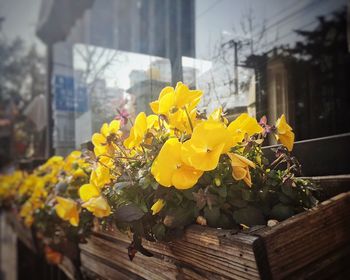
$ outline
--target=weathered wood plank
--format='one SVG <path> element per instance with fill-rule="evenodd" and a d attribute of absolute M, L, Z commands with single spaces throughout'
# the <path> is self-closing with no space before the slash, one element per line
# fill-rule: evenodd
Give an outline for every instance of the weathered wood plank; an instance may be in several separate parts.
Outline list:
<path fill-rule="evenodd" d="M 326 255 L 300 270 L 295 272 L 291 275 L 285 279 L 294 280 L 301 279 L 316 280 L 339 279 L 349 279 L 350 271 L 349 263 L 350 255 L 350 244 L 345 246 L 334 251 L 330 254 Z"/>
<path fill-rule="evenodd" d="M 66 257 L 63 257 L 62 261 L 58 266 L 60 270 L 62 270 L 67 277 L 68 278 L 72 280 L 76 279 L 76 269 L 73 264 L 71 260 Z"/>
<path fill-rule="evenodd" d="M 313 181 L 315 184 L 319 189 L 316 194 L 317 199 L 321 201 L 323 201 L 331 198 L 341 193 L 350 191 L 350 174 L 346 175 L 336 175 L 326 176 L 306 177 L 302 177 L 304 178 Z"/>
<path fill-rule="evenodd" d="M 17 236 L 28 248 L 34 252 L 36 252 L 36 250 L 32 235 L 32 232 L 20 222 L 18 220 L 14 213 L 6 213 L 6 221 L 13 229 Z"/>
<path fill-rule="evenodd" d="M 2 212 L 0 215 L 0 274 L 0 278 L 8 280 L 16 280 L 18 275 L 17 274 L 17 267 L 18 263 L 17 254 L 17 239 L 14 232 L 12 227 L 7 224 L 5 215 Z"/>
<path fill-rule="evenodd" d="M 88 245 L 82 245 L 81 249 L 90 253 L 91 255 L 100 256 L 104 253 L 103 260 L 108 256 L 108 250 L 114 252 L 114 259 L 117 259 L 117 263 L 122 263 L 124 268 L 128 268 L 132 272 L 140 275 L 147 279 L 156 279 L 149 270 L 157 269 L 157 273 L 161 273 L 163 279 L 176 279 L 179 277 L 187 277 L 190 272 L 192 276 L 188 279 L 259 279 L 259 273 L 255 259 L 253 245 L 257 237 L 226 230 L 220 230 L 196 226 L 191 226 L 186 232 L 185 236 L 180 240 L 169 243 L 154 243 L 145 241 L 144 246 L 156 255 L 152 258 L 143 257 L 139 254 L 135 257 L 133 262 L 128 261 L 126 248 L 130 242 L 128 238 L 117 231 L 98 231 L 89 241 Z M 145 267 L 139 272 L 137 266 L 143 265 L 137 263 L 141 260 Z M 106 250 L 98 249 L 104 245 Z M 166 273 L 172 273 L 165 278 Z"/>
<path fill-rule="evenodd" d="M 305 267 L 333 251 L 342 247 L 342 246 L 350 244 L 350 221 L 349 217 L 350 209 L 350 193 L 344 193 L 322 203 L 318 206 L 308 211 L 295 216 L 271 228 L 264 228 L 253 233 L 263 238 L 267 252 L 268 259 L 271 272 L 273 279 L 279 279 L 292 275 L 296 271 Z"/>

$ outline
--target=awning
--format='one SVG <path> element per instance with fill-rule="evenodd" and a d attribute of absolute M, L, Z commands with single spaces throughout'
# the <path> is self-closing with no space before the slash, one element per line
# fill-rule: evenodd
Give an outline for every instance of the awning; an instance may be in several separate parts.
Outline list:
<path fill-rule="evenodd" d="M 69 33 L 71 28 L 74 24 L 78 18 L 82 16 L 85 10 L 90 9 L 94 2 L 94 0 L 42 0 L 39 16 L 38 24 L 36 30 L 36 35 L 46 44 L 52 44 L 65 39 Z"/>

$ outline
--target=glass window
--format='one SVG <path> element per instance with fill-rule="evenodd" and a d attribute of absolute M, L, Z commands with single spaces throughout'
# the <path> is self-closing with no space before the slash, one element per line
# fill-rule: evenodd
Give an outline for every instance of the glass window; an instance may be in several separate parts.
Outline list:
<path fill-rule="evenodd" d="M 81 1 L 75 4 L 71 1 L 55 1 L 43 0 L 40 7 L 36 0 L 32 14 L 36 34 L 48 48 L 48 62 L 46 71 L 38 71 L 37 79 L 43 80 L 46 72 L 49 76 L 47 102 L 50 106 L 48 112 L 52 122 L 47 126 L 56 153 L 63 155 L 90 139 L 103 123 L 124 116 L 133 117 L 140 111 L 150 112 L 148 103 L 157 97 L 163 87 L 169 85 L 175 86 L 178 81 L 182 81 L 192 88 L 202 89 L 205 94 L 199 108 L 209 113 L 218 106 L 222 106 L 231 120 L 244 111 L 258 118 L 266 116 L 272 125 L 283 112 L 294 129 L 297 140 L 307 139 L 350 132 L 350 94 L 350 80 L 348 76 L 350 63 L 348 27 L 349 23 L 348 0 L 292 0 L 288 1 L 268 0 L 110 0 Z M 15 0 L 2 5 L 14 8 L 18 20 L 25 9 Z M 37 55 L 42 57 L 43 44 L 37 44 Z M 21 34 L 29 40 L 34 37 L 32 33 Z M 1 114 L 8 114 L 12 109 L 1 109 Z M 19 23 L 11 19 L 14 30 Z M 35 92 L 43 92 L 38 87 Z M 28 95 L 28 100 L 35 96 Z"/>
<path fill-rule="evenodd" d="M 6 1 L 0 1 L 0 169 L 5 165 L 9 165 L 14 159 L 31 158 L 42 158 L 46 156 L 46 139 L 47 117 L 46 86 L 47 82 L 46 69 L 46 46 L 36 36 L 36 29 L 41 2 L 40 0 L 26 1 L 16 0 Z"/>

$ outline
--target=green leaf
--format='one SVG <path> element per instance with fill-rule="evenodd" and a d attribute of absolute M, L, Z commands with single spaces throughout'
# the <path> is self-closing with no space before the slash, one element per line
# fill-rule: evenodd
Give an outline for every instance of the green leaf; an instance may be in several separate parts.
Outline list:
<path fill-rule="evenodd" d="M 116 209 L 114 215 L 115 219 L 119 222 L 130 222 L 138 220 L 142 218 L 145 214 L 139 207 L 134 204 L 129 204 L 120 207 Z"/>
<path fill-rule="evenodd" d="M 204 217 L 206 218 L 208 225 L 214 227 L 218 226 L 218 220 L 220 216 L 220 208 L 218 207 L 212 207 L 211 210 L 208 206 L 204 208 Z"/>
<path fill-rule="evenodd" d="M 165 226 L 162 224 L 157 224 L 152 227 L 152 231 L 154 234 L 157 240 L 163 240 L 165 238 L 166 230 Z"/>
<path fill-rule="evenodd" d="M 242 208 L 238 210 L 234 211 L 233 216 L 234 219 L 237 223 L 242 224 L 249 226 L 258 225 L 265 225 L 266 221 L 262 212 L 262 211 L 254 207 L 250 206 L 244 208 Z"/>
<path fill-rule="evenodd" d="M 293 200 L 288 196 L 283 193 L 278 193 L 278 197 L 280 202 L 284 204 L 288 204 L 293 203 Z"/>
<path fill-rule="evenodd" d="M 296 199 L 298 195 L 297 191 L 295 187 L 290 186 L 290 184 L 283 184 L 281 187 L 282 192 L 287 196 L 294 200 Z"/>
<path fill-rule="evenodd" d="M 248 202 L 244 200 L 240 199 L 233 199 L 229 201 L 230 204 L 235 207 L 240 208 L 246 207 L 248 204 Z"/>
<path fill-rule="evenodd" d="M 196 212 L 195 209 L 196 208 L 194 203 L 190 203 L 187 208 L 179 207 L 175 209 L 169 210 L 169 214 L 165 217 L 163 222 L 165 226 L 169 227 L 170 228 L 174 228 L 183 227 L 190 224 L 194 221 Z"/>
<path fill-rule="evenodd" d="M 254 201 L 255 199 L 255 195 L 251 190 L 247 189 L 243 189 L 242 192 L 242 198 L 247 201 Z"/>
<path fill-rule="evenodd" d="M 273 207 L 271 213 L 271 217 L 280 221 L 284 220 L 294 215 L 295 214 L 294 211 L 293 207 L 280 203 Z"/>
<path fill-rule="evenodd" d="M 117 182 L 116 184 L 115 182 L 114 188 L 116 191 L 120 191 L 129 186 L 131 184 L 128 182 Z"/>
<path fill-rule="evenodd" d="M 214 186 L 212 187 L 211 190 L 219 195 L 220 197 L 225 198 L 227 197 L 227 188 L 224 184 L 224 186 L 218 186 L 220 187 Z"/>

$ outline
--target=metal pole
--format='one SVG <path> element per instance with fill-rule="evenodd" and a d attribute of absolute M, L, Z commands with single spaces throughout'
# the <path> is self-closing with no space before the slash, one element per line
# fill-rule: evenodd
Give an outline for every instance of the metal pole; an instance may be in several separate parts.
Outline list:
<path fill-rule="evenodd" d="M 239 92 L 238 86 L 239 82 L 238 65 L 238 42 L 234 41 L 233 40 L 234 50 L 234 73 L 235 77 L 234 78 L 235 90 L 235 94 L 238 94 Z"/>
<path fill-rule="evenodd" d="M 47 88 L 46 92 L 47 110 L 47 119 L 46 136 L 46 140 L 45 155 L 47 158 L 53 155 L 54 154 L 53 145 L 53 132 L 54 124 L 52 108 L 52 94 L 53 90 L 52 85 L 53 63 L 53 48 L 52 44 L 48 44 L 47 47 Z"/>

